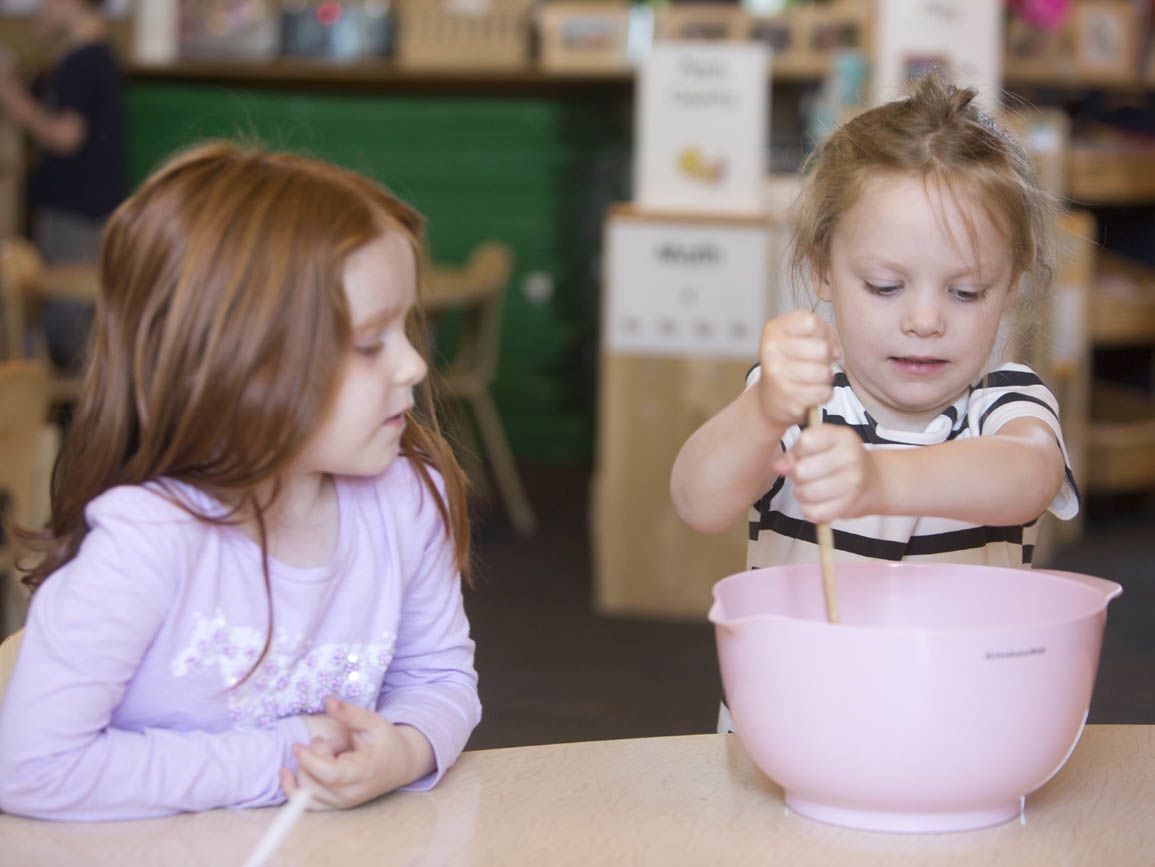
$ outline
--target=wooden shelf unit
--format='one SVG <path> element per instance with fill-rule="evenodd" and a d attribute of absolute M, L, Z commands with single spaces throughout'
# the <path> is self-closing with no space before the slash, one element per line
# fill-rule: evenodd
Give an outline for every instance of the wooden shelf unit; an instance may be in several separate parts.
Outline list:
<path fill-rule="evenodd" d="M 1094 382 L 1091 391 L 1091 420 L 1088 432 L 1088 464 L 1085 485 L 1089 492 L 1110 493 L 1155 489 L 1155 392 L 1104 382 Z M 1089 336 L 1093 346 L 1155 346 L 1155 269 L 1106 251 L 1100 251 L 1088 311 Z"/>
<path fill-rule="evenodd" d="M 1091 206 L 1108 205 L 1155 204 L 1155 144 L 1141 144 L 1121 139 L 1073 140 L 1068 156 L 1067 177 L 1067 195 L 1074 201 Z"/>
<path fill-rule="evenodd" d="M 1093 454 L 1083 482 L 1089 492 L 1116 493 L 1155 489 L 1155 402 L 1148 392 L 1098 380 L 1092 387 L 1090 442 Z"/>
<path fill-rule="evenodd" d="M 318 60 L 279 58 L 272 61 L 203 61 L 185 60 L 169 65 L 130 64 L 128 75 L 135 80 L 182 81 L 263 87 L 280 86 L 369 90 L 389 92 L 425 92 L 441 90 L 464 92 L 500 90 L 514 94 L 529 92 L 537 93 L 594 87 L 622 89 L 633 86 L 635 76 L 633 70 L 610 70 L 550 72 L 533 63 L 514 69 L 474 69 L 466 67 L 438 69 L 406 69 L 387 59 L 341 63 Z M 802 83 L 819 81 L 825 71 L 809 63 L 798 67 L 780 64 L 772 65 L 771 80 Z"/>
<path fill-rule="evenodd" d="M 532 61 L 519 68 L 503 69 L 450 68 L 414 70 L 406 69 L 387 59 L 346 62 L 284 58 L 268 61 L 183 60 L 171 65 L 128 64 L 129 77 L 141 80 L 178 80 L 259 86 L 277 85 L 315 87 L 345 86 L 389 90 L 448 88 L 460 90 L 503 88 L 513 92 L 595 86 L 623 88 L 632 85 L 635 77 L 632 70 L 607 70 L 550 72 Z M 1028 77 L 1008 76 L 1005 86 L 1012 91 L 1033 88 L 1122 90 L 1140 92 L 1155 92 L 1155 81 L 1144 80 L 1101 82 L 1052 76 Z M 771 76 L 773 81 L 800 83 L 817 82 L 826 74 L 826 65 L 810 60 L 793 64 L 772 61 Z"/>

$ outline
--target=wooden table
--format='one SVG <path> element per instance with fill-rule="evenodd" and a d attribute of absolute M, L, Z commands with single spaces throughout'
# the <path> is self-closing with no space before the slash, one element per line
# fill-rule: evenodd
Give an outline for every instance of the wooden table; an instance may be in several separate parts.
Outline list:
<path fill-rule="evenodd" d="M 437 789 L 429 794 L 397 794 L 349 812 L 306 814 L 273 863 L 280 865 L 427 865 L 431 867 L 454 865 L 743 865 L 958 865 L 1150 867 L 1155 864 L 1155 726 L 1089 726 L 1069 764 L 1051 783 L 1029 798 L 1023 819 L 993 829 L 932 836 L 868 833 L 829 827 L 786 812 L 780 789 L 755 770 L 735 736 L 710 735 L 568 744 L 466 753 Z M 224 811 L 126 823 L 58 824 L 0 816 L 0 865 L 114 865 L 120 867 L 241 864 L 271 821 L 273 810 Z"/>

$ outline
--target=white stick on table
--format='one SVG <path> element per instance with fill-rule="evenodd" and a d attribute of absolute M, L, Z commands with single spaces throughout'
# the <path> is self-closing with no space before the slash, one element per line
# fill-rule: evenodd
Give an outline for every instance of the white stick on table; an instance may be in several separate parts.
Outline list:
<path fill-rule="evenodd" d="M 285 806 L 280 810 L 263 837 L 242 867 L 264 867 L 283 843 L 309 805 L 311 798 L 310 790 L 300 787 L 289 799 Z"/>

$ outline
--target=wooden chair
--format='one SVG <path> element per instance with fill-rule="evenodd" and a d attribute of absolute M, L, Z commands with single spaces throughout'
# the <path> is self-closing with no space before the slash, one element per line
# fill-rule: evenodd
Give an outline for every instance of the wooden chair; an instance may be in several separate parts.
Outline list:
<path fill-rule="evenodd" d="M 43 267 L 39 254 L 31 243 L 21 238 L 11 238 L 0 243 L 0 320 L 3 324 L 3 331 L 0 335 L 0 360 L 22 358 L 26 356 L 25 345 L 30 304 L 35 292 L 35 286 Z"/>
<path fill-rule="evenodd" d="M 49 510 L 49 480 L 52 463 L 59 446 L 59 436 L 55 427 L 48 424 L 49 396 L 48 379 L 42 364 L 33 361 L 21 360 L 0 364 L 0 493 L 3 497 L 8 525 L 41 526 L 47 521 Z M 13 632 L 22 625 L 27 605 L 27 594 L 18 581 L 15 564 L 28 554 L 8 533 L 0 544 L 0 637 Z"/>
<path fill-rule="evenodd" d="M 0 643 L 0 704 L 2 704 L 6 689 L 16 662 L 22 637 L 22 629 L 10 635 Z"/>
<path fill-rule="evenodd" d="M 50 371 L 49 385 L 51 402 L 72 401 L 78 396 L 82 377 L 53 371 L 47 357 L 47 342 L 39 328 L 38 307 L 42 300 L 75 300 L 95 303 L 99 290 L 99 273 L 96 264 L 73 264 L 47 267 L 33 244 L 24 238 L 10 238 L 4 241 L 0 256 L 0 317 L 4 324 L 0 360 L 31 357 L 44 359 Z M 32 348 L 26 350 L 31 331 Z"/>
<path fill-rule="evenodd" d="M 461 311 L 463 318 L 456 353 L 441 373 L 441 394 L 449 400 L 462 402 L 470 408 L 477 425 L 485 455 L 491 468 L 502 500 L 515 530 L 524 537 L 533 534 L 537 527 L 537 519 L 523 487 L 490 389 L 496 375 L 500 352 L 500 330 L 503 295 L 513 271 L 513 253 L 507 245 L 491 241 L 478 244 L 463 267 L 430 266 L 427 272 L 425 308 L 432 318 L 453 311 Z"/>

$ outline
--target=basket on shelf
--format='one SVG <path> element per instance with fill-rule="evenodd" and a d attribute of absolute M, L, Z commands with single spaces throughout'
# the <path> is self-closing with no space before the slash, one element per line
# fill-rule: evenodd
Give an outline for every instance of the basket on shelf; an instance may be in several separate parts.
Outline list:
<path fill-rule="evenodd" d="M 631 68 L 629 56 L 630 7 L 626 0 L 552 0 L 538 9 L 538 22 L 540 38 L 540 66 L 544 71 L 568 73 L 620 72 Z"/>
<path fill-rule="evenodd" d="M 1068 159 L 1068 194 L 1073 200 L 1094 205 L 1124 205 L 1150 202 L 1155 199 L 1155 141 L 1148 137 L 1133 136 L 1107 129 L 1097 129 L 1073 139 Z"/>
<path fill-rule="evenodd" d="M 750 38 L 768 45 L 772 52 L 772 62 L 775 75 L 784 77 L 819 78 L 826 75 L 836 54 L 845 51 L 855 52 L 867 58 L 872 52 L 875 5 L 869 0 L 831 0 L 827 3 L 789 6 L 776 16 L 753 18 L 750 27 Z"/>
<path fill-rule="evenodd" d="M 741 7 L 711 3 L 684 3 L 661 8 L 656 24 L 656 34 L 658 39 L 671 40 L 713 41 L 718 40 L 744 40 L 749 37 L 751 20 L 749 14 Z"/>
<path fill-rule="evenodd" d="M 398 0 L 398 28 L 396 63 L 403 68 L 424 70 L 519 69 L 528 67 L 530 56 L 530 31 L 533 0 Z"/>

